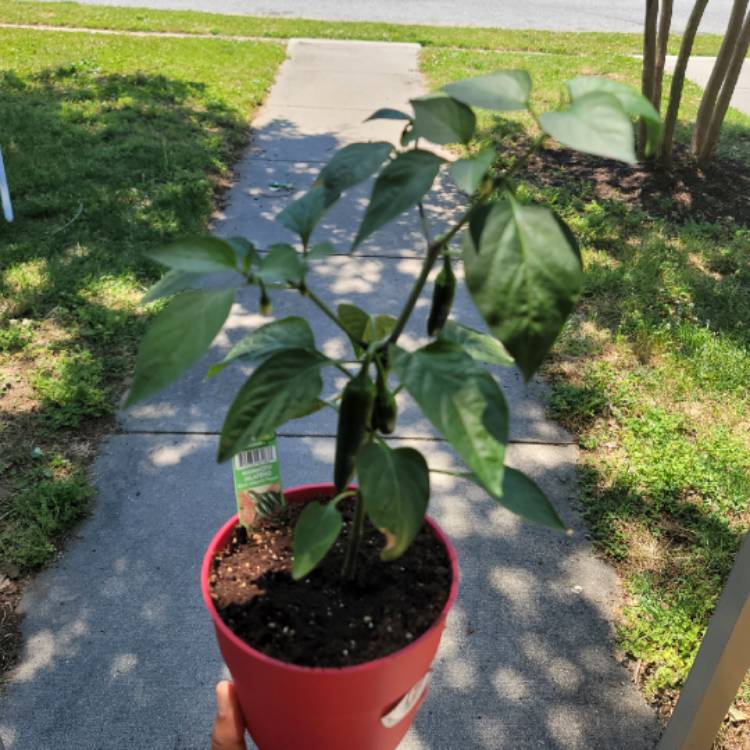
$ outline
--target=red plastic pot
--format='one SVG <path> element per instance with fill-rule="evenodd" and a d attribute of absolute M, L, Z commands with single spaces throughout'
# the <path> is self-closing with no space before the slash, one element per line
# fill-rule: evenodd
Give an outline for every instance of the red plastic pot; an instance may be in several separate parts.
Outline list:
<path fill-rule="evenodd" d="M 238 518 L 234 515 L 213 538 L 204 557 L 201 573 L 201 585 L 204 600 L 214 624 L 221 653 L 234 681 L 249 733 L 260 750 L 394 750 L 408 729 L 429 688 L 429 670 L 437 651 L 447 616 L 457 596 L 459 574 L 457 560 L 451 544 L 435 522 L 427 517 L 426 522 L 445 548 L 451 562 L 453 576 L 449 596 L 439 617 L 429 630 L 403 649 L 385 657 L 356 666 L 341 668 L 317 668 L 292 665 L 270 657 L 252 648 L 234 634 L 220 618 L 210 596 L 208 581 L 214 555 L 228 543 Z M 333 496 L 333 484 L 311 484 L 288 489 L 285 493 L 288 502 L 305 502 L 322 494 Z"/>

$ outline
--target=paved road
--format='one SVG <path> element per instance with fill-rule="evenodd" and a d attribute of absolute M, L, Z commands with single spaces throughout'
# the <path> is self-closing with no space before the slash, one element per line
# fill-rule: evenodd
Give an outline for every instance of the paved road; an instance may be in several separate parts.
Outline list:
<path fill-rule="evenodd" d="M 8 750 L 205 750 L 213 706 L 212 686 L 223 672 L 210 624 L 198 594 L 198 565 L 209 536 L 232 512 L 231 473 L 215 463 L 216 433 L 230 398 L 247 374 L 237 367 L 206 383 L 204 363 L 158 397 L 122 416 L 121 431 L 105 441 L 94 469 L 99 492 L 95 514 L 78 529 L 63 558 L 36 578 L 23 599 L 25 652 L 0 701 L 0 737 Z M 444 638 L 430 696 L 400 750 L 591 750 L 642 750 L 653 746 L 659 730 L 654 716 L 616 658 L 612 637 L 612 606 L 618 595 L 615 573 L 594 555 L 574 509 L 576 448 L 568 434 L 545 418 L 537 386 L 525 387 L 513 369 L 494 368 L 514 408 L 508 462 L 528 472 L 544 486 L 575 533 L 571 538 L 522 523 L 463 480 L 443 475 L 432 481 L 431 511 L 455 543 L 462 570 L 461 592 Z M 247 235 L 263 247 L 291 236 L 272 219 L 292 196 L 274 187 L 286 183 L 305 191 L 332 150 L 355 139 L 395 137 L 399 123 L 362 121 L 377 106 L 400 106 L 423 91 L 415 45 L 303 41 L 290 43 L 290 55 L 254 125 L 253 147 L 241 162 L 216 232 Z M 309 285 L 334 303 L 349 301 L 370 310 L 397 310 L 419 270 L 422 243 L 414 210 L 369 238 L 357 255 L 335 255 L 315 269 Z M 328 480 L 334 447 L 335 413 L 321 412 L 290 424 L 279 437 L 284 485 Z M 401 392 L 397 444 L 417 446 L 435 467 L 460 468 L 450 449 Z M 346 356 L 347 344 L 340 332 L 303 297 L 276 294 L 273 313 L 304 315 L 313 327 L 318 344 L 330 357 Z M 353 189 L 326 217 L 316 238 L 330 237 L 337 248 L 348 248 L 359 222 L 368 185 Z M 209 359 L 217 362 L 245 330 L 267 321 L 257 314 L 257 292 L 244 286 Z M 461 201 L 453 190 L 426 204 L 435 231 Z M 427 306 L 419 306 L 403 337 L 409 346 L 423 342 Z M 462 284 L 453 312 L 468 324 L 481 325 Z"/>
<path fill-rule="evenodd" d="M 332 0 L 197 0 L 78 0 L 83 3 L 169 9 L 186 9 L 235 14 L 341 20 L 376 21 L 410 24 L 425 24 L 455 26 L 484 26 L 506 28 L 530 28 L 566 31 L 638 31 L 642 24 L 644 0 L 528 0 L 522 3 L 515 0 L 472 0 L 461 3 L 453 0 Z M 706 32 L 723 33 L 732 0 L 712 0 L 706 11 L 701 29 Z M 677 32 L 683 30 L 695 0 L 675 0 L 674 27 Z"/>

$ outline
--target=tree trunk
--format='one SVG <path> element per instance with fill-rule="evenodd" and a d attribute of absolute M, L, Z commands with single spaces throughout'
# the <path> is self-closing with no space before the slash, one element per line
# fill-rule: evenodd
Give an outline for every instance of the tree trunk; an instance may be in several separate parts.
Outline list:
<path fill-rule="evenodd" d="M 728 109 L 741 72 L 750 43 L 750 14 L 749 12 L 740 31 L 737 41 L 723 84 L 722 88 L 714 109 L 712 118 L 708 127 L 698 155 L 699 166 L 705 166 L 712 156 L 720 135 L 721 128 Z"/>
<path fill-rule="evenodd" d="M 717 100 L 735 49 L 749 0 L 735 0 L 721 48 L 702 98 L 696 120 L 692 142 L 692 150 L 694 155 L 698 156 L 703 147 L 706 134 L 712 120 Z"/>
<path fill-rule="evenodd" d="M 655 77 L 657 22 L 659 4 L 657 0 L 646 0 L 646 6 L 644 28 L 643 66 L 642 79 L 642 95 L 650 101 L 653 101 Z M 642 119 L 639 126 L 638 149 L 638 155 L 640 159 L 644 158 L 647 139 L 647 131 L 645 123 Z"/>
<path fill-rule="evenodd" d="M 656 48 L 656 52 L 653 93 L 652 102 L 657 112 L 660 112 L 665 61 L 669 38 L 669 34 L 672 18 L 673 0 L 662 0 Z"/>
<path fill-rule="evenodd" d="M 686 69 L 692 50 L 696 34 L 703 16 L 708 0 L 697 0 L 691 12 L 682 40 L 673 75 L 667 111 L 664 120 L 664 128 L 660 154 L 662 167 L 669 169 L 672 163 L 674 135 L 684 84 Z"/>

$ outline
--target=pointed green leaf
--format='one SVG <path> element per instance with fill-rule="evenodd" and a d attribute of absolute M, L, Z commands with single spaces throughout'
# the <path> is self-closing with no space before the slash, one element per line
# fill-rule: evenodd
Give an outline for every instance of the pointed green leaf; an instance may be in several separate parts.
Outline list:
<path fill-rule="evenodd" d="M 342 516 L 335 506 L 329 503 L 324 505 L 316 501 L 308 503 L 298 519 L 295 529 L 293 545 L 294 549 L 294 558 L 292 572 L 292 577 L 296 580 L 303 578 L 311 572 L 327 554 L 338 538 L 342 527 Z"/>
<path fill-rule="evenodd" d="M 495 151 L 493 147 L 488 147 L 472 158 L 460 159 L 452 163 L 448 169 L 451 176 L 457 187 L 466 194 L 471 195 L 477 190 L 492 164 L 495 158 Z"/>
<path fill-rule="evenodd" d="M 566 82 L 572 98 L 577 99 L 593 92 L 603 92 L 611 94 L 618 100 L 625 111 L 631 118 L 643 118 L 646 122 L 648 133 L 647 155 L 653 153 L 660 142 L 662 129 L 661 118 L 651 102 L 638 91 L 629 85 L 605 77 L 589 76 L 580 76 Z"/>
<path fill-rule="evenodd" d="M 211 366 L 208 371 L 208 377 L 213 377 L 235 360 L 240 359 L 249 362 L 258 361 L 278 352 L 289 349 L 315 349 L 314 335 L 307 321 L 300 317 L 293 316 L 271 322 L 260 327 L 241 339 L 228 353 L 222 361 Z"/>
<path fill-rule="evenodd" d="M 329 208 L 341 197 L 338 191 L 331 190 L 321 185 L 312 187 L 307 193 L 289 205 L 277 216 L 276 220 L 291 231 L 299 235 L 304 245 L 308 243 L 310 236 L 320 220 Z"/>
<path fill-rule="evenodd" d="M 366 511 L 373 525 L 383 533 L 387 542 L 381 553 L 382 560 L 393 560 L 401 556 L 413 541 L 422 526 L 430 495 L 428 467 L 422 455 L 416 450 L 409 448 L 392 449 L 381 444 L 371 443 L 360 449 L 356 462 L 359 484 Z"/>
<path fill-rule="evenodd" d="M 433 143 L 439 144 L 468 143 L 474 135 L 476 124 L 476 118 L 472 110 L 464 104 L 448 96 L 432 94 L 410 100 L 415 112 L 413 131 L 410 135 L 414 138 L 423 138 Z"/>
<path fill-rule="evenodd" d="M 302 259 L 291 245 L 284 243 L 278 243 L 269 247 L 267 255 L 261 261 L 256 276 L 267 283 L 299 283 L 304 278 L 304 264 Z"/>
<path fill-rule="evenodd" d="M 204 273 L 182 271 L 173 269 L 163 275 L 161 279 L 148 290 L 140 300 L 140 304 L 145 304 L 165 296 L 169 296 L 185 290 L 193 288 L 198 285 L 200 279 L 204 277 Z"/>
<path fill-rule="evenodd" d="M 186 291 L 175 297 L 150 325 L 140 343 L 137 357 L 134 379 L 125 406 L 129 406 L 156 393 L 179 377 L 203 356 L 222 327 L 229 314 L 234 298 L 234 289 L 223 289 L 208 291 Z"/>
<path fill-rule="evenodd" d="M 334 246 L 329 241 L 323 241 L 313 246 L 309 251 L 306 257 L 308 261 L 311 261 L 324 259 L 337 252 Z"/>
<path fill-rule="evenodd" d="M 364 341 L 364 333 L 368 325 L 370 318 L 369 314 L 354 305 L 346 303 L 341 303 L 337 309 L 337 314 L 348 334 L 356 355 L 359 357 L 365 351 L 358 343 Z"/>
<path fill-rule="evenodd" d="M 471 356 L 474 360 L 496 365 L 509 366 L 513 365 L 514 361 L 501 342 L 495 338 L 469 327 L 447 320 L 440 333 L 440 338 L 455 343 L 462 347 L 465 352 Z"/>
<path fill-rule="evenodd" d="M 400 380 L 430 421 L 451 444 L 462 459 L 480 478 L 487 488 L 498 495 L 501 491 L 505 449 L 508 439 L 508 409 L 502 392 L 490 373 L 454 343 L 440 340 L 411 354 L 395 347 L 394 366 Z"/>
<path fill-rule="evenodd" d="M 502 495 L 497 495 L 490 493 L 494 500 L 507 509 L 531 522 L 557 530 L 569 531 L 556 510 L 545 494 L 533 480 L 521 472 L 506 466 L 504 472 L 502 487 Z M 464 477 L 487 489 L 473 473 L 457 473 L 453 475 Z"/>
<path fill-rule="evenodd" d="M 227 461 L 252 440 L 268 436 L 287 421 L 304 416 L 317 407 L 322 385 L 320 368 L 329 361 L 320 353 L 304 349 L 292 349 L 278 352 L 267 359 L 253 372 L 237 394 L 226 415 L 219 441 L 218 462 Z"/>
<path fill-rule="evenodd" d="M 563 145 L 582 152 L 631 163 L 636 163 L 634 143 L 634 129 L 629 117 L 619 100 L 613 94 L 604 92 L 593 92 L 573 100 L 568 109 L 543 113 L 539 119 L 544 130 Z"/>
<path fill-rule="evenodd" d="M 349 144 L 338 151 L 320 173 L 315 183 L 333 191 L 342 192 L 360 183 L 376 172 L 387 158 L 393 149 L 392 143 L 384 142 L 370 142 Z"/>
<path fill-rule="evenodd" d="M 257 265 L 260 261 L 260 257 L 253 243 L 241 236 L 237 236 L 226 239 L 226 241 L 234 251 L 237 259 L 237 265 L 246 273 L 253 265 Z"/>
<path fill-rule="evenodd" d="M 378 119 L 401 120 L 409 121 L 412 119 L 410 115 L 398 110 L 390 108 L 381 108 L 368 117 L 365 122 Z"/>
<path fill-rule="evenodd" d="M 372 316 L 370 321 L 364 332 L 364 342 L 370 343 L 382 340 L 392 332 L 396 325 L 397 321 L 395 317 L 383 314 Z"/>
<path fill-rule="evenodd" d="M 346 329 L 357 356 L 361 355 L 364 351 L 358 342 L 363 342 L 367 344 L 383 339 L 392 331 L 396 324 L 396 319 L 388 315 L 380 315 L 372 316 L 354 305 L 343 303 L 338 306 L 337 313 L 339 318 Z"/>
<path fill-rule="evenodd" d="M 512 512 L 517 514 L 532 522 L 558 530 L 567 530 L 566 526 L 545 494 L 533 480 L 518 470 L 506 467 L 504 472 L 502 497 L 495 498 L 498 502 Z"/>
<path fill-rule="evenodd" d="M 170 268 L 184 271 L 205 273 L 217 271 L 236 270 L 236 263 L 234 250 L 225 240 L 215 237 L 196 237 L 186 239 L 146 252 L 145 255 L 155 261 Z"/>
<path fill-rule="evenodd" d="M 531 89 L 531 78 L 526 70 L 503 70 L 490 74 L 455 82 L 444 86 L 442 90 L 454 98 L 472 107 L 504 111 L 509 111 L 526 109 Z"/>
<path fill-rule="evenodd" d="M 474 227 L 465 235 L 463 253 L 466 283 L 474 302 L 492 332 L 506 347 L 527 379 L 535 372 L 560 332 L 578 297 L 582 286 L 582 269 L 580 259 L 569 243 L 553 212 L 544 207 L 521 205 L 511 198 L 491 205 L 489 211 L 479 215 L 484 219 L 481 228 Z"/>
<path fill-rule="evenodd" d="M 358 246 L 363 240 L 375 231 L 416 204 L 430 189 L 442 163 L 443 159 L 430 152 L 419 150 L 411 150 L 400 154 L 383 169 L 375 182 L 369 204 L 365 212 L 354 246 Z"/>

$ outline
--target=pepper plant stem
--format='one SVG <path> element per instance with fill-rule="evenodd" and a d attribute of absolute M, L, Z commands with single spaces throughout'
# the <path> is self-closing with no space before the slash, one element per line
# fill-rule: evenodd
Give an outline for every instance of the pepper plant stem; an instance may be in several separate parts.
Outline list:
<path fill-rule="evenodd" d="M 349 337 L 352 335 L 350 333 L 346 328 L 334 311 L 329 308 L 324 301 L 317 296 L 309 287 L 297 287 L 300 292 L 307 297 L 331 320 Z M 367 346 L 362 342 L 356 342 L 364 348 Z"/>
<path fill-rule="evenodd" d="M 470 218 L 473 208 L 469 208 L 463 216 L 446 234 L 439 237 L 429 245 L 421 271 L 412 288 L 395 326 L 387 340 L 385 346 L 389 344 L 395 344 L 403 331 L 412 313 L 429 275 L 436 261 L 443 250 L 457 233 L 463 228 Z"/>
<path fill-rule="evenodd" d="M 356 570 L 357 557 L 363 533 L 365 516 L 364 503 L 361 493 L 357 493 L 355 503 L 355 516 L 349 534 L 342 575 L 345 580 L 353 580 Z"/>

